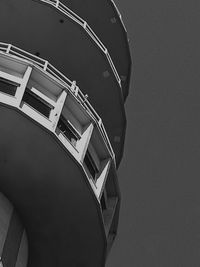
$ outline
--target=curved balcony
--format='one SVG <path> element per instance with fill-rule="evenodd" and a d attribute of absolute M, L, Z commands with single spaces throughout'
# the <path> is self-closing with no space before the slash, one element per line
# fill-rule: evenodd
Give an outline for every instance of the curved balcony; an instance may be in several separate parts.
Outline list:
<path fill-rule="evenodd" d="M 100 0 L 90 0 L 84 1 L 84 5 L 81 0 L 70 1 L 62 0 L 61 3 L 56 0 L 36 0 L 36 1 L 50 4 L 56 6 L 58 10 L 63 10 L 62 6 L 66 5 L 65 6 L 66 14 L 75 21 L 84 27 L 83 25 L 90 25 L 96 34 L 99 38 L 97 43 L 100 47 L 104 44 L 103 46 L 107 48 L 114 63 L 121 81 L 121 85 L 125 101 L 127 97 L 129 89 L 130 82 L 131 66 L 131 58 L 128 39 L 127 32 L 120 13 L 114 1 Z M 71 16 L 67 14 L 73 14 Z"/>
<path fill-rule="evenodd" d="M 1 28 L 1 40 L 7 43 L 11 43 L 22 49 L 47 59 L 63 73 L 68 75 L 71 79 L 75 77 L 84 94 L 88 94 L 90 101 L 102 118 L 116 157 L 116 163 L 118 167 L 122 157 L 126 125 L 126 121 L 122 91 L 111 66 L 105 54 L 80 25 L 67 18 L 65 14 L 61 12 L 56 12 L 56 8 L 51 8 L 47 6 L 31 0 L 21 0 L 17 1 L 11 0 L 9 3 L 5 2 L 0 2 L 0 23 L 7 26 Z M 60 22 L 64 20 L 64 24 Z"/>
<path fill-rule="evenodd" d="M 102 136 L 103 136 L 105 143 L 109 150 L 109 152 L 115 163 L 115 155 L 114 153 L 102 121 L 100 117 L 92 106 L 87 99 L 88 97 L 89 96 L 83 94 L 77 85 L 75 81 L 71 81 L 54 67 L 48 61 L 31 54 L 13 45 L 0 42 L 0 51 L 8 55 L 11 55 L 16 56 L 22 59 L 30 61 L 33 64 L 38 68 L 39 67 L 55 79 L 61 84 L 67 88 L 73 94 L 77 100 L 84 108 L 90 115 L 91 117 L 95 122 L 100 131 Z"/>
<path fill-rule="evenodd" d="M 99 38 L 95 33 L 87 22 L 87 21 L 82 18 L 65 5 L 60 1 L 58 0 L 34 0 L 43 3 L 45 3 L 55 8 L 73 21 L 81 26 L 92 39 L 101 50 L 106 56 L 115 77 L 121 88 L 121 78 L 120 78 L 118 73 L 108 51 L 108 50 Z M 121 16 L 120 14 L 120 18 L 121 20 Z M 80 5 L 81 4 L 77 5 L 80 6 Z M 91 14 L 91 13 L 92 12 L 88 13 Z"/>
<path fill-rule="evenodd" d="M 16 205 L 24 221 L 28 237 L 32 245 L 30 249 L 31 265 L 40 266 L 44 264 L 55 264 L 55 258 L 52 258 L 52 263 L 45 259 L 47 252 L 53 249 L 49 241 L 53 242 L 54 234 L 58 232 L 56 238 L 60 235 L 56 221 L 52 217 L 52 208 L 54 212 L 58 205 L 64 206 L 66 201 L 77 202 L 76 194 L 80 194 L 80 209 L 85 209 L 84 216 L 88 216 L 95 223 L 92 231 L 90 225 L 80 226 L 80 210 L 76 208 L 76 213 L 73 205 L 67 207 L 66 212 L 57 214 L 66 223 L 60 229 L 71 241 L 74 237 L 74 231 L 69 235 L 68 230 L 72 222 L 81 234 L 96 231 L 92 235 L 94 239 L 99 239 L 99 252 L 91 258 L 91 262 L 95 261 L 95 257 L 101 257 L 100 263 L 104 264 L 106 254 L 116 234 L 118 218 L 118 208 L 120 200 L 116 171 L 114 154 L 102 122 L 100 118 L 76 84 L 71 81 L 46 61 L 11 45 L 1 43 L 0 62 L 0 82 L 1 136 L 10 161 L 11 169 L 15 170 L 18 175 L 17 179 L 14 179 L 14 173 L 7 170 L 5 166 L 2 166 L 2 177 L 7 176 L 6 180 L 0 178 L 0 185 L 5 194 L 15 198 Z M 56 195 L 55 202 L 45 200 L 39 191 L 32 190 L 39 200 L 31 199 L 27 194 L 30 190 L 30 184 L 35 188 L 41 188 L 41 183 L 46 194 L 54 199 L 52 195 L 54 189 L 62 192 L 63 196 L 62 200 Z M 73 259 L 66 258 L 65 243 L 59 241 L 63 244 L 60 263 L 56 266 L 63 266 L 63 264 L 74 264 Z M 53 222 L 48 224 L 53 234 L 45 231 L 46 216 Z M 77 246 L 82 251 L 81 258 L 84 262 L 84 253 L 81 242 Z M 43 252 L 42 261 L 36 255 L 40 248 Z M 65 152 L 65 158 L 58 148 L 58 143 Z M 51 237 L 44 240 L 43 236 L 44 232 Z M 95 249 L 92 243 L 88 245 L 91 251 Z M 21 146 L 22 154 L 16 152 L 21 150 L 15 146 Z M 35 215 L 36 209 L 39 213 L 40 219 Z M 23 175 L 23 169 L 27 170 L 28 174 Z M 47 170 L 48 159 L 51 164 Z M 89 261 L 87 266 L 94 266 Z M 48 149 L 48 153 L 44 147 L 44 143 Z M 23 192 L 19 189 L 23 184 Z M 35 170 L 33 166 L 37 166 L 37 173 Z M 23 162 L 24 168 L 19 167 Z M 27 134 L 29 138 L 22 138 Z M 30 148 L 31 153 L 26 156 Z M 66 181 L 64 177 L 65 172 L 67 176 Z M 21 114 L 16 114 L 13 109 Z M 41 209 L 40 204 L 45 210 Z M 32 259 L 36 256 L 37 260 Z M 28 198 L 30 202 L 26 202 Z M 25 203 L 29 203 L 27 207 Z"/>

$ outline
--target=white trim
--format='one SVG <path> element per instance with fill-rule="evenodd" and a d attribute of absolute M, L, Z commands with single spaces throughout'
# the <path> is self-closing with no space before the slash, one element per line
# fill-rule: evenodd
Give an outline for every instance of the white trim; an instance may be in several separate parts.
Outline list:
<path fill-rule="evenodd" d="M 66 100 L 67 94 L 68 93 L 64 90 L 63 90 L 58 98 L 58 99 L 55 106 L 54 110 L 52 110 L 50 115 L 50 119 L 52 122 L 52 130 L 55 131 L 63 108 Z"/>
<path fill-rule="evenodd" d="M 62 133 L 63 132 L 58 131 L 60 132 L 58 133 L 55 132 L 55 134 L 60 141 L 63 145 L 78 162 L 79 162 L 79 154 L 77 150 L 71 143 Z"/>
<path fill-rule="evenodd" d="M 17 77 L 2 71 L 0 71 L 0 77 L 5 79 L 9 81 L 11 81 L 15 83 L 20 84 L 22 83 L 22 78 Z"/>
<path fill-rule="evenodd" d="M 28 66 L 26 71 L 24 75 L 20 86 L 18 87 L 15 95 L 17 99 L 17 105 L 20 106 L 23 96 L 29 80 L 32 72 L 32 67 Z"/>
<path fill-rule="evenodd" d="M 5 104 L 15 107 L 17 107 L 17 102 L 15 97 L 8 95 L 2 92 L 0 92 L 0 101 Z"/>
<path fill-rule="evenodd" d="M 25 102 L 24 101 L 21 105 L 20 110 L 21 110 L 30 117 L 37 122 L 46 128 L 51 131 L 51 121 L 47 118 L 41 113 L 39 112 L 31 106 Z"/>
<path fill-rule="evenodd" d="M 42 93 L 34 87 L 32 86 L 33 87 L 29 88 L 31 92 L 32 92 L 40 98 L 49 104 L 54 107 L 55 106 L 55 102 L 44 94 Z"/>

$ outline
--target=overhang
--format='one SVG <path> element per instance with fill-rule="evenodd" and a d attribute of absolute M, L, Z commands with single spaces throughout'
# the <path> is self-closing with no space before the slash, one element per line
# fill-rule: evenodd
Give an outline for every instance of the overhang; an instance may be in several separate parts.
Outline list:
<path fill-rule="evenodd" d="M 84 0 L 86 1 L 78 0 L 69 1 L 65 0 L 62 0 L 63 3 L 73 11 L 87 22 L 91 27 L 108 50 L 118 72 L 121 82 L 123 92 L 124 100 L 127 98 L 129 90 L 131 69 L 131 58 L 128 37 L 126 29 L 123 23 L 121 15 L 113 1 L 109 0 Z"/>

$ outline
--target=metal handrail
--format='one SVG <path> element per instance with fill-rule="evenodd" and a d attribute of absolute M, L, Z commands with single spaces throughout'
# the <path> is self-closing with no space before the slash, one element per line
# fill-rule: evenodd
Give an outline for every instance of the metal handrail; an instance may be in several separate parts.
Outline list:
<path fill-rule="evenodd" d="M 123 27 L 125 31 L 126 33 L 127 31 L 127 30 L 123 21 L 122 16 L 116 4 L 115 4 L 114 0 L 111 0 L 112 3 L 117 12 Z"/>
<path fill-rule="evenodd" d="M 88 24 L 88 23 L 79 16 L 74 12 L 58 0 L 36 0 L 50 5 L 54 7 L 65 15 L 67 16 L 75 22 L 79 24 L 80 26 L 84 28 L 84 29 L 92 39 L 98 46 L 106 56 L 107 59 L 111 68 L 118 83 L 121 89 L 121 79 L 114 64 L 108 51 L 104 44 L 101 41 Z"/>
<path fill-rule="evenodd" d="M 24 60 L 27 60 L 32 63 L 35 67 L 40 68 L 44 71 L 50 75 L 70 91 L 71 91 L 74 96 L 88 112 L 100 129 L 106 145 L 109 151 L 111 156 L 115 163 L 115 155 L 108 137 L 104 126 L 100 117 L 87 99 L 86 95 L 84 95 L 77 85 L 75 81 L 72 81 L 59 71 L 46 60 L 43 59 L 39 57 L 21 49 L 13 45 L 1 42 L 0 43 L 0 53 L 7 54 L 17 57 Z"/>

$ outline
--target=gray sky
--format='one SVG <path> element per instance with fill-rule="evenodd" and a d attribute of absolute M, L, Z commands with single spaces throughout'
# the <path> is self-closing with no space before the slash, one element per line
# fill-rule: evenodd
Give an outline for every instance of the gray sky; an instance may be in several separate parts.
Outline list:
<path fill-rule="evenodd" d="M 199 31 L 200 19 L 200 2 L 196 0 L 164 0 L 115 0 L 122 14 L 129 33 L 133 60 L 133 72 L 132 83 L 126 105 L 127 118 L 128 124 L 124 157 L 119 172 L 119 177 L 122 196 L 122 204 L 118 236 L 107 261 L 106 267 L 200 267 L 200 261 L 200 126 L 200 68 L 199 64 L 200 54 L 200 35 Z"/>

